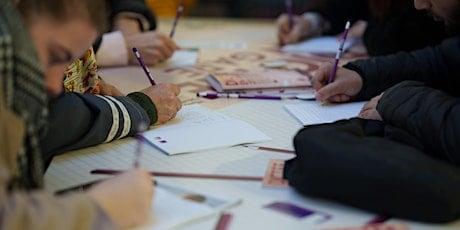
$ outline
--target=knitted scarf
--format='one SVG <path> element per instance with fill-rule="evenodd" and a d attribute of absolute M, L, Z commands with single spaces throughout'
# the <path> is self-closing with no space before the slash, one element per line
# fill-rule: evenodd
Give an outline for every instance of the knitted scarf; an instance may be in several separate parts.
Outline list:
<path fill-rule="evenodd" d="M 7 107 L 23 119 L 26 125 L 26 134 L 23 147 L 18 156 L 18 169 L 17 176 L 11 183 L 11 187 L 17 187 L 31 189 L 43 186 L 43 166 L 41 153 L 41 149 L 39 143 L 40 135 L 44 134 L 46 130 L 48 111 L 47 107 L 48 99 L 46 92 L 43 73 L 34 47 L 30 37 L 23 24 L 20 15 L 13 4 L 11 0 L 0 0 L 0 80 L 2 83 L 5 101 Z"/>

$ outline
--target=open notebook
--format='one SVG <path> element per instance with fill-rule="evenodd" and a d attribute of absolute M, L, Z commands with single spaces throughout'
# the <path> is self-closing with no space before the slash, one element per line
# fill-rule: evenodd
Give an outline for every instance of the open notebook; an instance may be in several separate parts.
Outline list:
<path fill-rule="evenodd" d="M 357 117 L 365 102 L 361 102 L 341 104 L 327 104 L 323 105 L 316 101 L 308 101 L 302 103 L 290 105 L 285 105 L 285 109 L 303 125 L 310 125 L 326 123 L 331 123 L 339 120 L 352 118 Z"/>
<path fill-rule="evenodd" d="M 262 142 L 271 140 L 269 137 L 247 122 L 218 113 L 199 105 L 192 105 L 183 107 L 174 120 L 165 125 L 153 129 L 144 133 L 144 137 L 152 144 L 164 152 L 170 155 L 180 154 L 233 146 L 244 144 Z"/>
<path fill-rule="evenodd" d="M 183 189 L 175 186 L 159 183 L 156 188 L 152 206 L 152 212 L 148 222 L 142 226 L 135 229 L 140 230 L 154 229 L 156 230 L 177 228 L 205 218 L 210 217 L 222 211 L 240 203 L 241 199 L 228 199 L 209 195 L 201 192 L 197 193 L 188 189 Z"/>

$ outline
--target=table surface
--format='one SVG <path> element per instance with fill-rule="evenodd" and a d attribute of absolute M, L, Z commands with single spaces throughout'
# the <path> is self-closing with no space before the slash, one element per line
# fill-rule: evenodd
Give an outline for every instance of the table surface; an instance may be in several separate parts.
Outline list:
<path fill-rule="evenodd" d="M 261 63 L 274 60 L 287 60 L 290 64 L 285 68 L 307 71 L 313 71 L 320 63 L 331 60 L 323 57 L 286 55 L 279 52 L 276 41 L 276 29 L 272 20 L 238 20 L 186 18 L 180 22 L 176 35 L 176 41 L 181 44 L 200 47 L 199 61 L 195 66 L 181 67 L 171 67 L 166 63 L 150 68 L 160 82 L 167 82 L 179 84 L 182 89 L 181 99 L 186 104 L 199 103 L 209 108 L 228 112 L 235 106 L 253 105 L 265 111 L 261 111 L 263 118 L 276 123 L 276 118 L 290 120 L 287 128 L 285 123 L 278 129 L 286 135 L 277 137 L 280 141 L 289 142 L 300 126 L 282 110 L 284 104 L 293 102 L 278 101 L 250 102 L 234 99 L 209 100 L 196 98 L 195 92 L 210 89 L 204 78 L 210 72 L 223 72 L 236 69 L 243 70 L 261 68 Z M 275 201 L 286 201 L 311 209 L 334 215 L 334 221 L 322 225 L 318 225 L 313 229 L 323 229 L 327 227 L 353 227 L 360 226 L 378 216 L 329 201 L 302 197 L 291 189 L 271 189 L 262 187 L 261 182 L 224 181 L 214 180 L 157 178 L 160 183 L 177 183 L 184 187 L 188 187 L 224 196 L 242 198 L 243 203 L 229 210 L 234 216 L 230 229 L 252 229 L 256 228 L 273 229 L 304 229 L 311 224 L 306 221 L 272 213 L 261 207 Z M 215 168 L 229 167 L 242 168 L 247 167 L 263 176 L 265 167 L 270 159 L 288 159 L 292 157 L 288 154 L 243 150 L 241 146 L 216 152 L 215 158 L 226 157 L 222 154 L 235 154 L 235 159 L 210 161 L 208 165 Z M 92 176 L 88 173 L 75 175 L 67 174 L 62 171 L 70 164 L 78 164 L 81 152 L 67 154 L 54 160 L 45 177 L 47 190 L 53 191 L 76 185 L 67 181 L 73 180 L 82 183 L 101 178 Z M 101 74 L 106 81 L 113 84 L 126 93 L 142 89 L 149 84 L 142 71 L 138 66 L 101 69 Z M 152 147 L 146 155 L 155 156 L 155 160 L 160 159 L 165 164 L 154 167 L 174 167 L 175 159 L 196 161 L 205 155 L 212 157 L 211 153 L 194 153 L 176 157 L 168 157 Z M 459 228 L 460 223 L 443 226 L 427 225 L 400 220 L 390 220 L 391 223 L 405 223 L 413 229 L 452 229 Z M 187 229 L 213 229 L 217 221 L 217 217 L 186 226 Z M 171 27 L 171 20 L 162 20 L 159 29 L 167 34 Z M 120 146 L 127 145 L 134 141 L 128 138 L 107 145 Z M 206 172 L 201 168 L 197 162 L 195 172 Z M 279 115 L 277 118 L 263 115 L 269 113 Z M 241 151 L 248 151 L 248 156 L 241 156 Z M 360 56 L 360 51 L 356 51 L 356 56 Z M 250 124 L 253 120 L 246 119 Z"/>

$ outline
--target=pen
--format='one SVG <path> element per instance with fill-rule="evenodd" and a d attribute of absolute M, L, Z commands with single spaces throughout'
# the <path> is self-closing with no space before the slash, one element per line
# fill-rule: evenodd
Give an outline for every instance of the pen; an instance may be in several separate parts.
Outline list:
<path fill-rule="evenodd" d="M 135 159 L 133 165 L 134 168 L 139 168 L 140 164 L 140 160 L 142 153 L 143 141 L 144 141 L 140 136 L 140 134 L 137 134 L 135 137 L 137 141 L 137 146 L 135 155 Z"/>
<path fill-rule="evenodd" d="M 171 32 L 170 33 L 170 38 L 172 39 L 174 37 L 177 25 L 180 18 L 181 17 L 184 10 L 183 3 L 183 1 L 181 0 L 181 1 L 177 9 L 176 15 Z"/>
<path fill-rule="evenodd" d="M 135 138 L 137 141 L 137 146 L 135 154 L 135 159 L 133 165 L 134 168 L 139 168 L 140 164 L 140 161 L 143 151 L 142 152 L 143 145 L 146 140 L 142 135 L 141 133 L 148 129 L 148 127 L 144 122 L 140 123 L 138 128 L 137 131 L 137 135 L 136 133 Z"/>
<path fill-rule="evenodd" d="M 152 86 L 155 86 L 156 84 L 150 71 L 145 64 L 145 63 L 138 49 L 136 48 L 132 48 L 133 52 L 135 55 L 140 65 L 143 69 L 146 75 Z"/>
<path fill-rule="evenodd" d="M 285 0 L 286 8 L 289 20 L 289 29 L 292 29 L 294 24 L 293 15 L 293 11 L 292 9 L 293 5 L 292 0 Z"/>
<path fill-rule="evenodd" d="M 292 96 L 279 96 L 250 94 L 229 93 L 216 93 L 204 92 L 200 92 L 196 94 L 198 95 L 196 96 L 210 99 L 223 98 L 231 98 L 248 99 L 252 99 L 271 100 L 276 100 L 291 99 L 295 99 L 298 97 Z"/>
<path fill-rule="evenodd" d="M 263 178 L 261 177 L 246 176 L 228 175 L 205 174 L 186 173 L 158 172 L 154 171 L 149 173 L 157 177 L 171 177 L 186 178 L 209 179 L 232 180 L 255 181 L 262 181 Z M 119 174 L 125 172 L 121 170 L 101 169 L 95 169 L 90 172 L 91 174 L 108 175 L 114 175 Z"/>
<path fill-rule="evenodd" d="M 343 38 L 340 45 L 335 58 L 335 61 L 333 69 L 329 76 L 328 83 L 329 84 L 333 82 L 334 82 L 340 59 L 342 55 L 344 50 L 344 46 L 347 38 L 350 27 L 350 21 L 347 21 L 345 28 L 344 35 L 343 33 Z"/>

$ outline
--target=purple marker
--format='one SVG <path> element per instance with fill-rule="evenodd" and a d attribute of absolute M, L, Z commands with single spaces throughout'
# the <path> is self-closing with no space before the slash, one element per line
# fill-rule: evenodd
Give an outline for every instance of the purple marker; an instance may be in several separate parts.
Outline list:
<path fill-rule="evenodd" d="M 335 58 L 335 63 L 333 69 L 333 70 L 330 74 L 328 81 L 328 84 L 334 82 L 340 59 L 343 53 L 344 49 L 345 42 L 346 42 L 349 31 L 351 25 L 350 21 L 347 21 L 345 28 L 344 35 L 343 33 L 343 38 L 340 45 Z"/>
<path fill-rule="evenodd" d="M 216 93 L 204 92 L 200 92 L 196 94 L 198 97 L 202 97 L 210 99 L 222 98 L 249 99 L 271 100 L 295 99 L 297 98 L 293 96 L 280 96 L 266 95 L 248 94 L 228 93 Z"/>
<path fill-rule="evenodd" d="M 174 37 L 177 25 L 179 20 L 183 13 L 184 9 L 183 5 L 183 1 L 181 1 L 177 9 L 176 15 L 171 32 L 170 33 L 170 38 L 172 39 Z"/>
<path fill-rule="evenodd" d="M 289 19 L 289 29 L 292 29 L 294 25 L 293 12 L 293 5 L 292 0 L 285 0 L 286 8 Z"/>
<path fill-rule="evenodd" d="M 132 48 L 133 52 L 135 55 L 140 65 L 143 69 L 146 75 L 152 86 L 155 86 L 156 84 L 150 71 L 145 64 L 145 63 L 138 49 L 136 48 Z"/>

